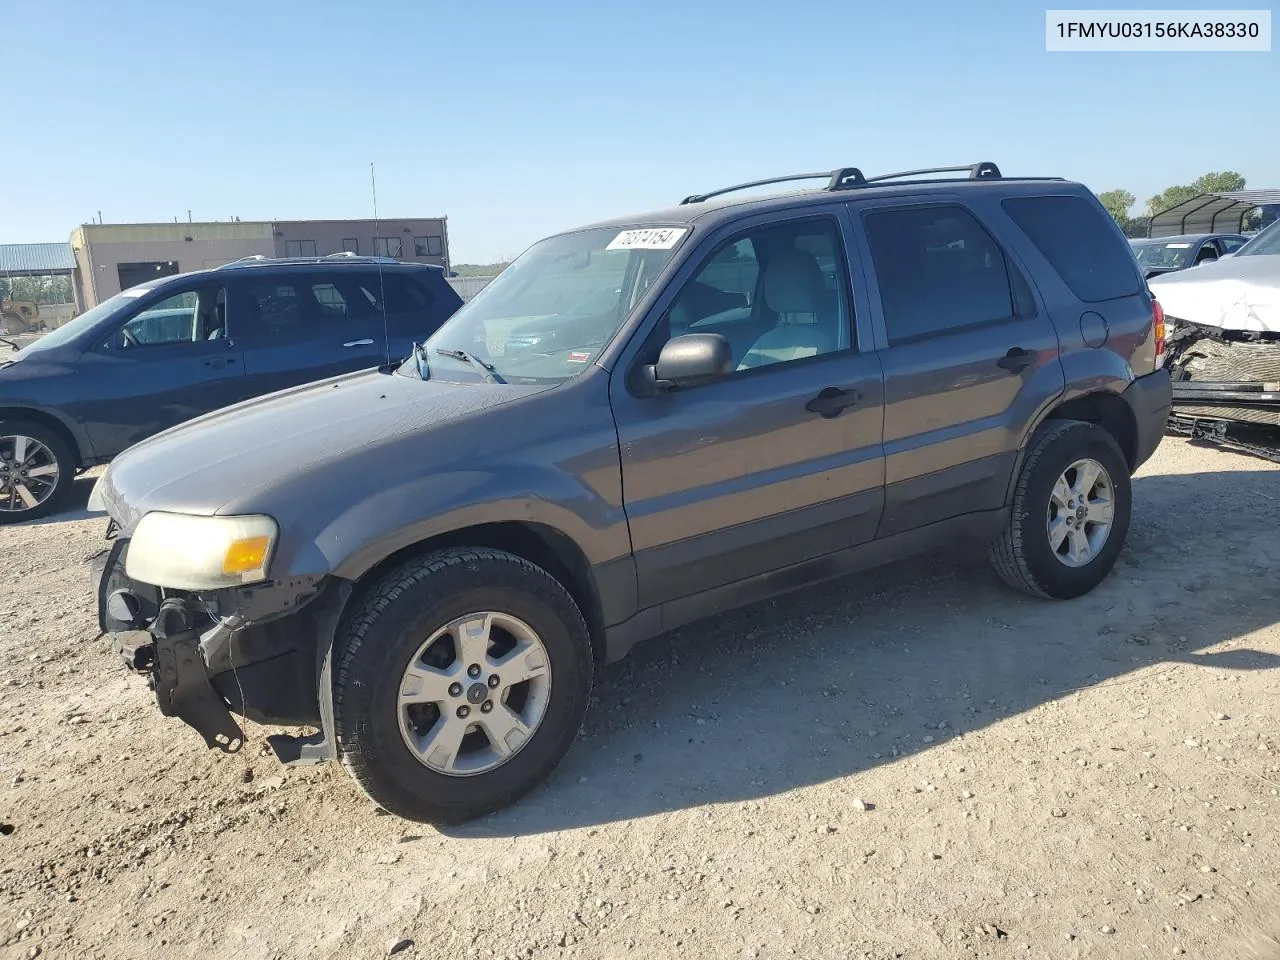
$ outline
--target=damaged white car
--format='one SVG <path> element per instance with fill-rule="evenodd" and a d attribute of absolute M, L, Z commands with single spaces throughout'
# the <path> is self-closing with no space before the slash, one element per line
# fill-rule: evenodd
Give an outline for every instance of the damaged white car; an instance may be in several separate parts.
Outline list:
<path fill-rule="evenodd" d="M 1231 257 L 1150 279 L 1149 286 L 1164 309 L 1168 329 L 1166 362 L 1173 381 L 1174 419 L 1258 424 L 1280 427 L 1280 220 L 1261 231 Z"/>

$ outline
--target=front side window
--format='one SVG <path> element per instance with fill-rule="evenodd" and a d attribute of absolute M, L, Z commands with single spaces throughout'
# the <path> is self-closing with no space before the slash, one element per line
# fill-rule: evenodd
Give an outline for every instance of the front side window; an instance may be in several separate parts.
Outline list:
<path fill-rule="evenodd" d="M 1225 253 L 1233 253 L 1240 249 L 1247 241 L 1244 238 L 1236 237 L 1226 237 L 1218 239 Z"/>
<path fill-rule="evenodd" d="M 678 293 L 667 314 L 667 334 L 672 337 L 693 333 L 717 333 L 728 339 L 735 370 L 743 371 L 835 352 L 850 347 L 850 316 L 842 247 L 834 221 L 823 219 L 758 228 L 719 247 Z"/>
<path fill-rule="evenodd" d="M 402 256 L 402 240 L 398 237 L 375 237 L 373 242 L 374 244 L 374 255 L 378 256 L 398 258 Z"/>
<path fill-rule="evenodd" d="M 464 360 L 445 356 L 436 349 L 464 350 L 493 367 L 494 373 L 511 382 L 559 382 L 578 375 L 594 361 L 662 270 L 689 230 L 684 227 L 606 227 L 555 236 L 536 243 L 465 304 L 427 341 L 423 356 L 430 366 L 430 377 L 473 380 L 483 372 Z M 403 370 L 414 371 L 412 360 Z"/>
<path fill-rule="evenodd" d="M 1012 317 L 1014 312 L 1009 270 L 1002 249 L 971 213 L 960 206 L 943 205 L 872 212 L 865 216 L 867 235 L 879 288 L 887 337 L 891 345 Z"/>
<path fill-rule="evenodd" d="M 432 256 L 442 256 L 442 236 L 423 236 L 414 238 L 415 250 L 415 255 L 419 257 Z"/>
<path fill-rule="evenodd" d="M 126 350 L 180 343 L 187 343 L 218 339 L 225 335 L 225 290 L 220 287 L 208 287 L 176 294 L 164 299 L 142 311 L 121 326 L 115 336 L 114 342 L 117 348 Z"/>
<path fill-rule="evenodd" d="M 285 250 L 286 256 L 291 258 L 316 257 L 316 242 L 313 240 L 297 240 L 295 241 L 286 241 L 285 246 Z"/>

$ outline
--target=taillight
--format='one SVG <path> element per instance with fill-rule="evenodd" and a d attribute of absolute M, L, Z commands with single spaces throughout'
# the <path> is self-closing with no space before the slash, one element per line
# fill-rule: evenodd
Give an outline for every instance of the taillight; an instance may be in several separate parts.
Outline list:
<path fill-rule="evenodd" d="M 1166 344 L 1166 325 L 1164 311 L 1158 300 L 1153 300 L 1153 325 L 1155 344 L 1155 358 L 1158 366 L 1165 352 Z"/>

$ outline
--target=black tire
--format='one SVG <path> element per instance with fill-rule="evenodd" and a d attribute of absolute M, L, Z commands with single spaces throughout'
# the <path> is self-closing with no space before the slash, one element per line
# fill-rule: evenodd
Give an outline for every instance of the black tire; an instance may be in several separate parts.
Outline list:
<path fill-rule="evenodd" d="M 34 507 L 24 507 L 16 486 L 11 484 L 7 475 L 0 484 L 0 525 L 18 523 L 45 517 L 61 509 L 69 492 L 73 488 L 77 465 L 75 455 L 59 434 L 40 423 L 16 419 L 0 421 L 0 453 L 7 458 L 14 454 L 13 437 L 27 437 L 39 442 L 49 451 L 58 470 L 57 477 L 52 489 Z M 30 493 L 35 485 L 29 482 L 24 485 Z"/>
<path fill-rule="evenodd" d="M 1016 483 L 1009 525 L 991 548 L 991 561 L 998 575 L 1010 586 L 1033 596 L 1049 599 L 1071 599 L 1091 591 L 1110 573 L 1125 543 L 1131 519 L 1132 500 L 1129 464 L 1113 436 L 1100 426 L 1077 420 L 1050 421 L 1033 438 Z M 1093 558 L 1081 566 L 1069 567 L 1059 560 L 1051 546 L 1046 522 L 1054 483 L 1075 461 L 1089 458 L 1106 468 L 1113 488 L 1113 523 L 1106 540 Z"/>
<path fill-rule="evenodd" d="M 428 554 L 386 574 L 359 603 L 339 638 L 340 650 L 335 680 L 334 707 L 339 756 L 346 769 L 365 793 L 387 811 L 414 821 L 456 824 L 510 805 L 542 782 L 560 761 L 576 737 L 586 712 L 593 676 L 592 647 L 584 618 L 566 589 L 545 570 L 513 554 L 487 548 L 459 548 Z M 420 646 L 435 632 L 458 617 L 489 610 L 519 618 L 537 633 L 547 652 L 552 680 L 545 714 L 526 742 L 510 758 L 489 772 L 456 777 L 427 767 L 406 745 L 399 726 L 397 699 L 403 673 Z"/>

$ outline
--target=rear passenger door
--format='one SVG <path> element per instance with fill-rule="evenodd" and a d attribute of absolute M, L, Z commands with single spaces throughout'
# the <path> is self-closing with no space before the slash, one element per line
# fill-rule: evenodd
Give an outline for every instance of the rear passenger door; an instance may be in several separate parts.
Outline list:
<path fill-rule="evenodd" d="M 964 514 L 1002 507 L 1023 433 L 1042 407 L 1065 389 L 1057 333 L 1049 317 L 1038 307 L 1021 269 L 970 207 L 957 201 L 905 203 L 889 200 L 855 205 L 877 294 L 875 305 L 885 381 L 884 445 L 886 478 L 885 505 L 878 536 L 887 536 Z"/>
<path fill-rule="evenodd" d="M 233 312 L 232 334 L 243 347 L 248 391 L 251 397 L 337 375 L 378 366 L 384 355 L 384 334 L 381 316 L 363 291 L 355 275 L 332 271 L 282 274 L 268 277 L 237 276 L 232 290 L 236 308 Z"/>
<path fill-rule="evenodd" d="M 444 294 L 423 282 L 427 270 L 385 270 L 380 274 L 375 271 L 361 271 L 356 280 L 360 289 L 359 296 L 370 305 L 379 334 L 387 340 L 385 350 L 393 363 L 410 356 L 413 342 L 423 342 L 434 333 L 462 302 L 442 277 L 438 277 L 440 286 L 446 288 Z M 458 301 L 453 305 L 448 302 L 449 298 Z M 385 309 L 385 329 L 382 321 Z"/>

